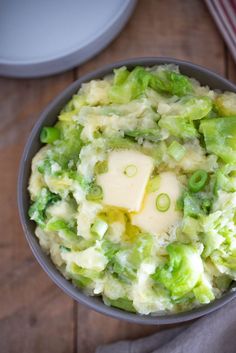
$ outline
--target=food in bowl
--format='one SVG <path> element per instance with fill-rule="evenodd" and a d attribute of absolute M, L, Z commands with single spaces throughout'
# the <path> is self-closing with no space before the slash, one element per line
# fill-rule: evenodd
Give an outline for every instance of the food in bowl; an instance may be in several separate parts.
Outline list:
<path fill-rule="evenodd" d="M 32 203 L 29 210 L 29 216 L 37 225 L 35 233 L 43 250 L 48 253 L 59 271 L 87 294 L 102 296 L 104 303 L 128 311 L 144 314 L 154 314 L 186 311 L 208 303 L 221 296 L 236 278 L 236 231 L 235 222 L 236 198 L 236 93 L 214 91 L 181 74 L 176 65 L 160 65 L 153 67 L 136 67 L 132 70 L 122 67 L 100 80 L 94 80 L 83 84 L 61 112 L 55 125 L 43 127 L 40 138 L 45 145 L 33 158 L 29 189 Z"/>

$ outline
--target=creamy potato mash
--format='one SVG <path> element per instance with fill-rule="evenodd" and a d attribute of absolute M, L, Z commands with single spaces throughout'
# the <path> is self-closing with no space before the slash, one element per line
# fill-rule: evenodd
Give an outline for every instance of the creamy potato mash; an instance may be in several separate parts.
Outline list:
<path fill-rule="evenodd" d="M 129 70 L 125 66 L 114 70 L 113 74 L 102 79 L 84 83 L 60 113 L 56 125 L 43 127 L 40 137 L 45 146 L 36 154 L 32 162 L 32 171 L 29 183 L 29 190 L 32 203 L 29 210 L 29 216 L 36 224 L 35 233 L 43 250 L 49 254 L 60 272 L 88 295 L 100 295 L 105 304 L 141 314 L 178 312 L 209 303 L 222 295 L 236 278 L 236 94 L 231 92 L 222 93 L 202 86 L 195 80 L 182 75 L 175 65 L 163 65 L 149 68 L 139 67 Z"/>

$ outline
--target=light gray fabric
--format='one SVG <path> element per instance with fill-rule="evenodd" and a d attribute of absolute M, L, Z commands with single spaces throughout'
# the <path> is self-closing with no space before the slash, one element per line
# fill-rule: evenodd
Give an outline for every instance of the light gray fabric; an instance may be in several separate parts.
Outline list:
<path fill-rule="evenodd" d="M 180 326 L 176 328 L 167 329 L 145 338 L 138 339 L 134 341 L 123 341 L 98 347 L 95 353 L 236 353 L 236 300 L 232 301 L 221 309 L 198 320 L 193 323 Z"/>

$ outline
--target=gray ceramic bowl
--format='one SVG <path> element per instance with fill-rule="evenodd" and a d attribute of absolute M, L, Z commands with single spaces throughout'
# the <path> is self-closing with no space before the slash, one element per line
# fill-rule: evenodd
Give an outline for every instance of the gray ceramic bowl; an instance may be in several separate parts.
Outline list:
<path fill-rule="evenodd" d="M 178 323 L 194 319 L 216 310 L 233 299 L 236 295 L 236 285 L 234 285 L 220 298 L 211 303 L 190 311 L 182 313 L 174 314 L 151 316 L 152 315 L 143 316 L 138 314 L 130 313 L 114 308 L 106 306 L 102 301 L 100 297 L 89 297 L 84 294 L 69 281 L 62 276 L 50 259 L 42 250 L 34 234 L 35 227 L 35 223 L 30 220 L 27 214 L 30 202 L 29 194 L 27 188 L 29 178 L 31 170 L 31 160 L 41 146 L 39 136 L 41 128 L 45 125 L 52 125 L 57 121 L 57 116 L 60 111 L 70 99 L 74 93 L 78 91 L 82 83 L 95 79 L 101 78 L 110 73 L 115 68 L 125 65 L 129 68 L 139 65 L 147 66 L 151 66 L 159 64 L 172 63 L 179 65 L 181 72 L 200 81 L 200 83 L 214 89 L 228 90 L 236 92 L 236 86 L 224 78 L 204 68 L 191 63 L 169 58 L 138 58 L 123 61 L 108 65 L 96 71 L 83 76 L 72 84 L 50 103 L 46 109 L 42 112 L 30 135 L 24 150 L 20 166 L 18 182 L 18 205 L 20 217 L 26 238 L 32 251 L 39 263 L 52 280 L 66 293 L 75 300 L 101 313 L 117 318 L 140 324 L 169 324 Z"/>

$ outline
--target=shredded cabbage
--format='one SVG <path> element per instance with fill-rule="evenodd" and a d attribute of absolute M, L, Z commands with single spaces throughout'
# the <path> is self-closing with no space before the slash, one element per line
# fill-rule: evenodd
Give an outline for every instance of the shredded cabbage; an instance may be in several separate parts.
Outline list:
<path fill-rule="evenodd" d="M 124 67 L 115 69 L 113 75 L 85 83 L 60 112 L 56 126 L 58 132 L 51 143 L 41 148 L 32 160 L 32 171 L 29 181 L 30 199 L 29 218 L 37 224 L 35 232 L 41 246 L 64 276 L 87 295 L 100 295 L 106 305 L 142 315 L 185 311 L 209 303 L 222 295 L 236 278 L 236 93 L 213 91 L 179 72 L 179 68 L 171 64 L 148 68 L 138 66 L 132 69 Z M 110 172 L 109 156 L 115 151 L 129 150 L 130 161 L 125 161 L 121 171 L 122 160 L 117 159 L 110 179 L 106 179 L 119 196 L 121 192 L 132 202 L 134 197 L 136 203 L 132 210 L 103 202 L 107 188 L 98 181 Z M 142 164 L 142 177 L 134 161 L 141 152 L 150 164 L 149 170 Z M 161 209 L 156 207 L 156 201 L 162 194 L 170 201 L 168 207 Z M 166 184 L 161 175 L 173 175 L 177 186 Z M 156 222 L 163 222 L 167 224 L 165 230 L 157 231 Z M 128 167 L 135 172 L 130 175 L 123 173 Z M 139 214 L 139 223 L 134 223 L 135 215 Z M 132 188 L 135 183 L 137 192 L 133 195 Z M 197 179 L 204 175 L 204 183 Z M 175 198 L 168 195 L 180 195 Z"/>

